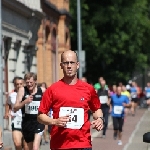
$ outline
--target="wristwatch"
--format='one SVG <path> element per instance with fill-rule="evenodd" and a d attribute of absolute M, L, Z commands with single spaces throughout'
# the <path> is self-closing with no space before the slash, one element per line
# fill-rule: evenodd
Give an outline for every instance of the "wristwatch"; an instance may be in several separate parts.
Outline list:
<path fill-rule="evenodd" d="M 104 122 L 104 118 L 102 117 L 97 117 L 101 119 L 102 119 L 103 123 Z"/>

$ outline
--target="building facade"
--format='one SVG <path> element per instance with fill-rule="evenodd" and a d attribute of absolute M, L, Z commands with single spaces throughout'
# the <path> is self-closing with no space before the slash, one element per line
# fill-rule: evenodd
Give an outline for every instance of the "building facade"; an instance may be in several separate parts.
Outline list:
<path fill-rule="evenodd" d="M 46 82 L 48 86 L 60 79 L 63 75 L 59 65 L 60 63 L 60 56 L 62 52 L 68 49 L 70 49 L 70 40 L 69 25 L 70 21 L 69 6 L 69 0 L 43 0 L 41 4 L 43 12 L 44 12 L 44 17 L 41 24 L 38 34 L 38 38 L 37 45 L 38 48 L 37 53 L 37 66 L 38 82 Z"/>
<path fill-rule="evenodd" d="M 3 74 L 4 80 L 4 91 L 8 92 L 12 90 L 13 89 L 13 85 L 12 81 L 15 76 L 19 76 L 23 77 L 25 73 L 26 72 L 31 71 L 35 72 L 37 71 L 36 62 L 36 54 L 37 48 L 36 44 L 38 37 L 37 38 L 37 33 L 43 17 L 43 12 L 42 12 L 40 0 L 36 0 L 36 2 L 33 0 L 27 1 L 29 0 L 2 0 L 2 28 L 3 46 L 2 53 L 3 53 L 4 75 Z"/>
<path fill-rule="evenodd" d="M 2 0 L 2 40 L 3 38 L 2 45 L 3 67 L 3 104 L 5 105 L 6 100 L 8 95 L 8 92 L 12 91 L 14 87 L 12 82 L 14 77 L 17 76 L 24 77 L 25 72 L 31 71 L 36 72 L 37 72 L 36 55 L 37 48 L 36 43 L 38 38 L 37 33 L 39 29 L 43 16 L 44 16 L 41 8 L 41 4 L 40 0 Z M 11 129 L 10 124 L 7 127 L 7 120 L 5 120 L 4 123 L 4 128 L 8 128 Z"/>
<path fill-rule="evenodd" d="M 3 65 L 3 104 L 5 105 L 6 100 L 9 92 L 13 90 L 13 86 L 12 79 L 16 76 L 24 77 L 25 72 L 33 72 L 37 73 L 38 77 L 38 82 L 45 82 L 49 85 L 61 78 L 63 75 L 61 70 L 59 66 L 60 62 L 60 56 L 62 52 L 70 48 L 70 42 L 69 25 L 70 21 L 69 6 L 69 0 L 2 0 L 2 35 L 3 41 L 2 45 Z M 6 120 L 4 122 L 4 129 L 11 129 L 10 121 Z"/>

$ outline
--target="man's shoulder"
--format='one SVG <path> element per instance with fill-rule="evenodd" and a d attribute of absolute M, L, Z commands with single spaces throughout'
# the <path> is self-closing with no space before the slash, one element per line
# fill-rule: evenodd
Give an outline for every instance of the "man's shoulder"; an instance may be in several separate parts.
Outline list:
<path fill-rule="evenodd" d="M 95 83 L 94 86 L 94 88 L 100 88 L 100 84 L 99 83 Z"/>
<path fill-rule="evenodd" d="M 94 86 L 96 86 L 101 85 L 99 83 L 95 83 Z"/>
<path fill-rule="evenodd" d="M 112 94 L 111 97 L 116 97 L 116 94 Z"/>
<path fill-rule="evenodd" d="M 127 99 L 129 97 L 126 95 L 121 95 L 122 99 Z"/>
<path fill-rule="evenodd" d="M 128 95 L 121 95 L 121 97 L 126 97 Z M 126 93 L 125 92 L 125 94 L 126 94 Z"/>
<path fill-rule="evenodd" d="M 62 80 L 60 80 L 50 85 L 47 89 L 48 90 L 53 89 L 62 85 Z"/>

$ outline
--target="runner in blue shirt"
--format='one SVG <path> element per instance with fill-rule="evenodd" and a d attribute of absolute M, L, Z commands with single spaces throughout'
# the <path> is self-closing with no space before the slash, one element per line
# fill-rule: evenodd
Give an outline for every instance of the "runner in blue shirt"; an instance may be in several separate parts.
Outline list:
<path fill-rule="evenodd" d="M 117 87 L 117 89 L 116 94 L 112 95 L 111 98 L 111 115 L 113 119 L 114 136 L 114 139 L 117 139 L 117 134 L 118 136 L 118 145 L 122 145 L 122 140 L 121 142 L 122 136 L 122 129 L 124 122 L 124 115 L 125 115 L 124 111 L 125 107 L 130 107 L 131 105 L 129 104 L 129 100 L 127 96 L 123 95 L 121 95 L 121 87 Z"/>

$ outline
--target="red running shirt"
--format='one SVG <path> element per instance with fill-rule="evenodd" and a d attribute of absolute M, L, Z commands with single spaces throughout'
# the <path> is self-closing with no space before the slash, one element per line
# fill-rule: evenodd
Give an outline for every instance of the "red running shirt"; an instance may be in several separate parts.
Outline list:
<path fill-rule="evenodd" d="M 63 80 L 61 80 L 53 84 L 47 89 L 43 95 L 40 105 L 39 110 L 39 112 L 46 114 L 49 112 L 50 108 L 52 108 L 53 112 L 53 118 L 55 119 L 59 118 L 59 115 L 60 107 L 64 107 L 83 108 L 84 110 L 84 123 L 80 129 L 73 129 L 54 126 L 52 127 L 51 132 L 51 138 L 50 145 L 51 149 L 60 149 L 81 148 L 89 148 L 92 146 L 91 144 L 90 127 L 90 123 L 88 119 L 88 110 L 97 111 L 100 107 L 100 102 L 94 88 L 89 84 L 85 82 L 78 80 L 76 84 L 74 85 L 69 85 L 63 82 Z"/>

